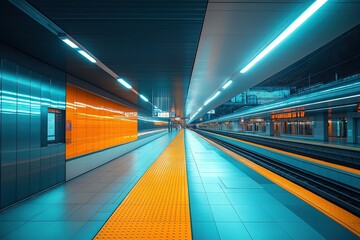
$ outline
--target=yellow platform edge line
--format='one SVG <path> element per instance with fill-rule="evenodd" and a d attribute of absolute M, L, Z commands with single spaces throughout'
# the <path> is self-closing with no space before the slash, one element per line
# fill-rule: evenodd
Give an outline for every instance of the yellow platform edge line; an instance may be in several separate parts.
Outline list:
<path fill-rule="evenodd" d="M 289 156 L 301 159 L 307 161 L 330 167 L 336 169 L 351 173 L 358 175 L 360 175 L 360 170 L 349 167 L 344 166 L 337 164 L 331 163 L 321 160 L 301 155 L 270 147 L 242 140 L 214 133 L 210 133 L 219 136 L 236 141 L 265 149 L 279 153 Z"/>
<path fill-rule="evenodd" d="M 276 184 L 309 204 L 340 224 L 358 236 L 360 236 L 360 219 L 356 216 L 323 198 L 300 186 L 278 175 L 263 167 L 258 165 L 247 159 L 239 155 L 196 133 L 200 137 L 238 161 L 252 169 Z"/>
<path fill-rule="evenodd" d="M 96 235 L 94 239 L 192 239 L 187 177 L 186 170 L 186 166 L 184 136 L 184 130 L 181 130 L 143 175 L 103 226 Z"/>

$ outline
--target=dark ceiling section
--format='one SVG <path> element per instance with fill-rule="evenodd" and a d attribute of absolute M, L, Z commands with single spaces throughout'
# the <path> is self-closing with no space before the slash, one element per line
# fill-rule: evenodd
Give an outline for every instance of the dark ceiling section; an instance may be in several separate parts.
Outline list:
<path fill-rule="evenodd" d="M 295 89 L 304 88 L 314 85 L 323 84 L 334 81 L 336 78 L 339 79 L 359 73 L 360 59 L 360 25 L 357 26 L 337 38 L 314 52 L 273 76 L 260 83 L 255 87 L 291 87 Z"/>
<path fill-rule="evenodd" d="M 156 92 L 169 92 L 171 105 L 175 106 L 178 115 L 183 115 L 183 110 L 202 25 L 206 9 L 207 1 L 203 0 L 175 1 L 170 0 L 156 1 L 81 1 L 77 0 L 67 1 L 54 1 L 32 0 L 28 2 L 85 47 L 95 56 L 107 66 L 120 76 L 125 78 L 136 89 L 151 100 L 157 97 Z M 119 86 L 113 79 L 92 77 L 92 74 L 81 73 L 81 76 L 86 76 L 86 80 L 112 93 L 151 110 L 150 105 L 142 103 L 142 101 L 136 102 L 136 95 L 130 92 L 124 98 L 123 90 L 119 90 Z M 71 66 L 65 67 L 78 75 L 77 69 Z"/>
<path fill-rule="evenodd" d="M 113 81 L 113 78 L 97 66 L 90 63 L 75 51 L 70 48 L 65 44 L 56 36 L 28 16 L 9 2 L 7 1 L 0 1 L 0 41 L 8 45 L 24 52 L 36 58 L 86 81 L 93 83 L 101 88 L 105 87 L 98 82 L 108 82 Z M 119 90 L 117 95 L 124 98 L 125 94 L 120 86 L 116 86 L 115 91 Z M 136 96 L 126 94 L 133 98 L 127 98 L 128 101 L 133 102 L 138 101 Z"/>

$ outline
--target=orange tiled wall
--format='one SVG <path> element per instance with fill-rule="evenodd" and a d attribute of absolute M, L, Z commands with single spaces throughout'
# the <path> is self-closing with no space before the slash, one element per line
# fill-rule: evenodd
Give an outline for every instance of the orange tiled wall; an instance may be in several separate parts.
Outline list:
<path fill-rule="evenodd" d="M 71 85 L 66 85 L 66 159 L 75 157 L 114 146 L 131 141 L 136 140 L 138 135 L 137 118 L 137 111 L 114 102 L 110 101 Z"/>

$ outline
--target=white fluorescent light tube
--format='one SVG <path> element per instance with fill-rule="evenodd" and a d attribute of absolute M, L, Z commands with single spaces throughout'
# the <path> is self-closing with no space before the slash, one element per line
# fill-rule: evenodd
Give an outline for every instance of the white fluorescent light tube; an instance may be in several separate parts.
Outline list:
<path fill-rule="evenodd" d="M 222 89 L 226 89 L 232 82 L 232 80 L 229 80 L 222 88 Z"/>
<path fill-rule="evenodd" d="M 209 99 L 203 104 L 206 105 L 213 99 Z"/>
<path fill-rule="evenodd" d="M 213 99 L 217 97 L 220 93 L 220 91 L 216 91 L 218 92 L 211 98 Z"/>
<path fill-rule="evenodd" d="M 77 45 L 67 38 L 62 38 L 64 39 L 60 39 L 72 48 L 76 49 L 79 48 Z"/>
<path fill-rule="evenodd" d="M 201 106 L 198 110 L 198 112 L 202 110 L 202 108 Z"/>
<path fill-rule="evenodd" d="M 289 26 L 273 41 L 248 64 L 240 71 L 240 73 L 244 73 L 247 71 L 259 61 L 264 57 L 272 50 L 277 46 L 287 37 L 293 32 L 303 23 L 319 9 L 328 1 L 326 0 L 318 0 L 315 2 L 304 12 Z"/>
<path fill-rule="evenodd" d="M 148 102 L 148 99 L 144 96 L 141 94 L 140 93 L 140 97 L 146 102 Z"/>
<path fill-rule="evenodd" d="M 85 51 L 81 50 L 77 51 L 86 58 L 93 63 L 96 63 L 96 60 L 87 53 Z"/>
<path fill-rule="evenodd" d="M 131 85 L 127 83 L 124 79 L 120 78 L 119 78 L 116 80 L 128 89 L 131 89 L 133 87 Z"/>
<path fill-rule="evenodd" d="M 206 105 L 211 101 L 217 97 L 220 93 L 220 91 L 217 91 L 216 94 L 205 102 L 204 105 Z"/>

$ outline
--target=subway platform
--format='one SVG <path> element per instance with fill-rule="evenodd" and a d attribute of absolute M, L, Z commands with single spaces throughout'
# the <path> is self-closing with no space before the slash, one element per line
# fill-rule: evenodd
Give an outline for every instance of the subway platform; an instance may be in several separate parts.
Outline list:
<path fill-rule="evenodd" d="M 236 158 L 211 144 L 197 134 L 189 130 L 183 130 L 170 133 L 112 161 L 65 183 L 57 186 L 0 212 L 0 239 L 187 239 L 358 239 L 360 226 L 358 218 L 351 220 L 354 227 L 345 226 L 312 206 L 307 202 L 274 183 L 266 174 L 261 174 L 241 162 Z"/>

